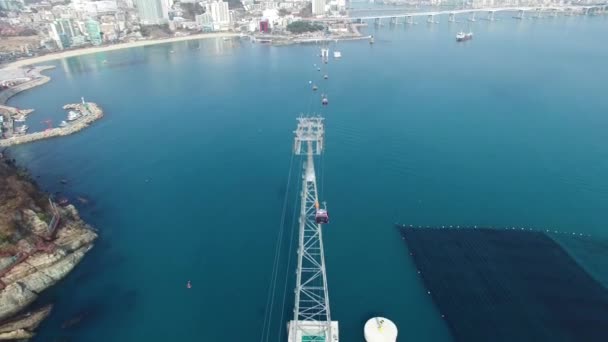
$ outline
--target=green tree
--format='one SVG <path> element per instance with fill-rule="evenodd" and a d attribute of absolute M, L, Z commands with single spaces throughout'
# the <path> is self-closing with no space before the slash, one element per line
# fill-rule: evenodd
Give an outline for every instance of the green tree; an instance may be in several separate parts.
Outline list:
<path fill-rule="evenodd" d="M 311 32 L 320 31 L 324 29 L 324 26 L 318 23 L 306 21 L 296 21 L 291 23 L 287 26 L 287 30 L 293 33 L 298 33 Z"/>

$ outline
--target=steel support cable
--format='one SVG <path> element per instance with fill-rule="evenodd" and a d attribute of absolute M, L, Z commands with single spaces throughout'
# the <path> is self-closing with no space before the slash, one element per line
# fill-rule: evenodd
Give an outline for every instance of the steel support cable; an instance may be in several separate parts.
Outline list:
<path fill-rule="evenodd" d="M 285 311 L 285 307 L 287 290 L 287 286 L 289 275 L 289 271 L 292 257 L 293 253 L 291 252 L 293 247 L 294 235 L 295 230 L 296 232 L 296 217 L 298 217 L 296 214 L 298 206 L 296 205 L 299 192 L 303 190 L 299 186 L 295 190 L 301 190 L 295 192 L 294 204 L 294 208 L 292 214 L 292 221 L 291 226 L 292 228 L 290 238 L 289 253 L 288 260 L 286 268 L 284 285 L 282 302 L 281 311 L 281 317 L 279 322 L 283 322 L 284 315 Z M 278 335 L 277 341 L 281 340 L 282 325 L 280 325 Z M 303 163 L 303 159 L 301 159 L 300 165 L 300 169 L 302 169 Z M 301 182 L 298 183 L 301 184 Z"/>
<path fill-rule="evenodd" d="M 294 154 L 292 153 L 291 155 L 287 181 L 283 203 L 280 224 L 275 251 L 271 276 L 271 282 L 268 291 L 268 295 L 265 310 L 262 335 L 260 341 L 264 342 L 264 336 L 268 340 L 270 332 L 270 328 L 272 315 L 272 307 L 274 304 L 274 300 L 276 289 L 276 285 L 278 274 L 278 270 L 285 223 L 289 188 L 290 188 L 291 177 L 293 168 Z"/>

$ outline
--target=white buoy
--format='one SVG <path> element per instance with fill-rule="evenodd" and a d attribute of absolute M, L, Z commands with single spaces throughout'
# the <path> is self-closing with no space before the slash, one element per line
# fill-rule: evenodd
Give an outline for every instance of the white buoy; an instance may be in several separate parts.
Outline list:
<path fill-rule="evenodd" d="M 364 335 L 366 342 L 396 342 L 398 333 L 398 330 L 395 324 L 390 320 L 386 318 L 382 317 L 374 317 L 367 321 L 364 327 Z"/>

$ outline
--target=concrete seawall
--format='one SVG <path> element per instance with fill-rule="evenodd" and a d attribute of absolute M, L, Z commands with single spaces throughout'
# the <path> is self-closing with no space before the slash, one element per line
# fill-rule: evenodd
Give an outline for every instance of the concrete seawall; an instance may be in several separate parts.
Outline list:
<path fill-rule="evenodd" d="M 5 104 L 13 96 L 21 92 L 32 88 L 46 83 L 50 81 L 50 77 L 49 77 L 40 73 L 46 70 L 55 68 L 55 66 L 40 66 L 28 71 L 26 77 L 31 77 L 32 80 L 20 84 L 0 92 L 0 104 Z"/>
<path fill-rule="evenodd" d="M 49 138 L 69 135 L 77 132 L 89 126 L 93 122 L 103 117 L 103 112 L 99 106 L 95 103 L 87 102 L 86 105 L 88 109 L 82 104 L 73 104 L 67 105 L 63 108 L 72 108 L 80 111 L 83 115 L 83 116 L 64 127 L 53 128 L 48 130 L 22 135 L 0 140 L 0 147 L 7 147 Z"/>

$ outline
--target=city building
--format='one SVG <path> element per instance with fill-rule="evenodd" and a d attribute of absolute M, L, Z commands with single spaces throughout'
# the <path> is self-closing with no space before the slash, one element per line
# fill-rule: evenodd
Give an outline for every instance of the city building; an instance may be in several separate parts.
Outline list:
<path fill-rule="evenodd" d="M 101 31 L 103 35 L 103 40 L 106 41 L 114 41 L 118 39 L 117 33 L 116 31 L 116 27 L 114 23 L 101 23 L 100 28 Z"/>
<path fill-rule="evenodd" d="M 260 28 L 259 28 L 261 33 L 268 33 L 270 30 L 269 26 L 269 22 L 268 19 L 265 19 L 260 21 Z"/>
<path fill-rule="evenodd" d="M 211 14 L 207 12 L 203 14 L 195 16 L 195 20 L 198 27 L 199 27 L 204 31 L 213 31 L 213 19 Z"/>
<path fill-rule="evenodd" d="M 336 3 L 337 3 L 337 7 L 338 11 L 345 11 L 346 9 L 346 0 L 337 0 Z"/>
<path fill-rule="evenodd" d="M 24 1 L 22 0 L 0 0 L 0 9 L 9 11 L 13 11 L 18 10 L 24 7 Z"/>
<path fill-rule="evenodd" d="M 98 22 L 94 20 L 87 20 L 85 25 L 88 36 L 91 43 L 91 44 L 96 45 L 100 45 L 102 42 L 101 31 L 99 22 Z"/>
<path fill-rule="evenodd" d="M 228 29 L 230 22 L 230 18 L 229 7 L 227 2 L 219 1 L 215 1 L 204 5 L 206 6 L 206 13 L 210 13 L 213 21 L 214 28 L 215 30 Z"/>
<path fill-rule="evenodd" d="M 74 28 L 73 20 L 69 19 L 59 19 L 49 24 L 49 35 L 53 41 L 54 40 L 56 44 L 59 49 L 63 49 L 71 47 L 73 45 L 80 45 L 81 41 L 80 37 L 82 36 L 81 32 Z M 73 37 L 77 37 L 75 41 Z"/>
<path fill-rule="evenodd" d="M 166 23 L 168 20 L 168 15 L 169 9 L 172 4 L 172 0 L 136 0 L 135 4 L 137 8 L 141 23 L 144 25 L 157 25 Z"/>
<path fill-rule="evenodd" d="M 317 16 L 324 15 L 325 13 L 325 4 L 326 6 L 325 0 L 312 0 L 312 14 L 313 16 Z"/>

